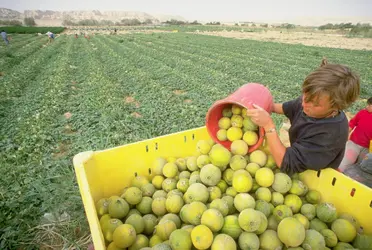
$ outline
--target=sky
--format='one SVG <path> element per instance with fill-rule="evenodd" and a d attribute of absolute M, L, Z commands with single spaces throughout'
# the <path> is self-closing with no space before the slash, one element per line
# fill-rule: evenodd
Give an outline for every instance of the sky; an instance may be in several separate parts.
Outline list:
<path fill-rule="evenodd" d="M 209 21 L 287 21 L 306 18 L 355 18 L 361 17 L 372 20 L 372 0 L 254 0 L 182 0 L 77 0 L 0 0 L 0 7 L 16 10 L 21 12 L 31 9 L 63 11 L 70 10 L 97 10 L 104 11 L 108 10 L 141 11 L 150 14 L 155 14 L 178 15 L 183 17 L 188 20 Z"/>

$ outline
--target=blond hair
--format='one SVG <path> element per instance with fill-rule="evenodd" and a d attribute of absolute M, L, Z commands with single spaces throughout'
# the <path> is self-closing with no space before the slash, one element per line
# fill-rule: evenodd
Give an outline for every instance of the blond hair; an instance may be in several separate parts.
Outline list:
<path fill-rule="evenodd" d="M 302 90 L 305 95 L 306 93 L 306 102 L 310 101 L 317 97 L 321 94 L 325 94 L 329 95 L 330 100 L 332 108 L 335 108 L 339 110 L 343 110 L 349 107 L 358 98 L 360 91 L 360 80 L 358 75 L 352 72 L 348 66 L 337 64 L 328 64 L 324 58 L 320 67 L 308 75 L 305 80 L 302 86 Z"/>

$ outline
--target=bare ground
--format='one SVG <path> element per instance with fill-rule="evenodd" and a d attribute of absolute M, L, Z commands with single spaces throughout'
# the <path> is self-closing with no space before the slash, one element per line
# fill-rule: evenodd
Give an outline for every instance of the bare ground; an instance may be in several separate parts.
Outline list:
<path fill-rule="evenodd" d="M 329 31 L 291 31 L 267 30 L 260 32 L 250 32 L 230 31 L 224 30 L 226 31 L 214 31 L 192 32 L 189 33 L 197 34 L 217 36 L 240 39 L 250 39 L 262 41 L 268 41 L 292 44 L 302 44 L 308 46 L 326 47 L 333 48 L 338 48 L 356 50 L 372 50 L 372 38 L 368 38 L 348 37 L 340 33 Z M 173 31 L 157 30 L 117 30 L 117 35 L 123 35 L 133 33 L 170 33 Z M 105 34 L 113 34 L 113 30 L 98 31 L 88 32 L 84 29 L 80 30 L 71 30 L 67 29 L 62 33 L 69 35 L 82 32 L 86 34 L 96 33 Z"/>
<path fill-rule="evenodd" d="M 296 44 L 302 44 L 308 46 L 328 47 L 333 48 L 338 48 L 356 50 L 372 50 L 372 38 L 349 38 L 344 35 L 335 33 L 319 32 L 314 32 L 290 31 L 292 32 L 267 30 L 263 32 L 250 32 L 228 31 L 204 32 L 195 32 L 193 33 L 200 34 L 218 36 L 240 39 L 251 39 L 263 41 L 270 41 L 283 43 Z"/>

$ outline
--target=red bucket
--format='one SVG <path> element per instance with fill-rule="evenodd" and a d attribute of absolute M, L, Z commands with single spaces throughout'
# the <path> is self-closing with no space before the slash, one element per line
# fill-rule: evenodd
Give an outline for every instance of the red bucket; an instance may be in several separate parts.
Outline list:
<path fill-rule="evenodd" d="M 222 145 L 226 148 L 230 150 L 231 141 L 219 141 L 216 136 L 219 129 L 218 122 L 222 116 L 222 112 L 224 108 L 231 106 L 233 104 L 239 105 L 245 108 L 250 109 L 254 108 L 251 104 L 255 104 L 261 107 L 270 113 L 272 110 L 273 100 L 272 96 L 270 92 L 264 85 L 256 83 L 247 83 L 238 89 L 233 93 L 224 99 L 216 101 L 209 109 L 207 113 L 206 120 L 206 126 L 209 134 L 214 141 Z M 263 128 L 259 126 L 259 138 L 258 142 L 254 145 L 250 146 L 248 151 L 249 153 L 257 149 L 262 145 L 264 138 L 265 133 Z"/>

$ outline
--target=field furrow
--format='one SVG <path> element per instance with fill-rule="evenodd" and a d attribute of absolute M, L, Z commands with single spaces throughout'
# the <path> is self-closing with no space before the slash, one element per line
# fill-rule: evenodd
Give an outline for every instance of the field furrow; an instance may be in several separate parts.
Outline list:
<path fill-rule="evenodd" d="M 69 54 L 72 50 L 72 43 L 67 41 L 66 46 L 61 47 L 57 42 L 45 48 L 46 59 L 40 58 L 46 64 L 38 66 L 43 69 L 38 71 L 33 79 L 25 79 L 26 84 L 22 86 L 22 95 L 12 101 L 12 105 L 8 106 L 1 119 L 1 132 L 0 175 L 12 176 L 12 178 L 3 178 L 0 185 L 4 200 L 0 202 L 1 212 L 5 215 L 0 217 L 2 225 L 18 225 L 23 234 L 15 238 L 11 227 L 5 227 L 1 229 L 0 240 L 9 239 L 2 248 L 16 244 L 20 244 L 24 241 L 29 241 L 34 236 L 35 231 L 31 233 L 27 231 L 36 225 L 44 213 L 51 210 L 51 203 L 55 209 L 59 205 L 52 199 L 48 198 L 61 188 L 60 179 L 64 180 L 63 174 L 69 171 L 59 169 L 63 162 L 53 162 L 53 154 L 59 146 L 60 136 L 58 129 L 64 109 L 64 100 L 68 94 L 65 83 L 68 82 Z M 21 209 L 14 214 L 16 206 Z M 56 49 L 60 52 L 55 54 Z"/>

